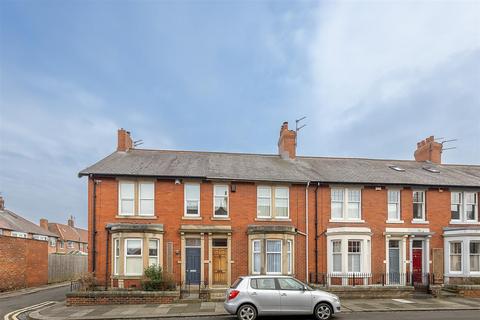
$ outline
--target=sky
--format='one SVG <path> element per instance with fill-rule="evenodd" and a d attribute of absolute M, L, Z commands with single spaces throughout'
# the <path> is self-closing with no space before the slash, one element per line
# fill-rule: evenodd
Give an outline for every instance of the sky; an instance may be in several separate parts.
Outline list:
<path fill-rule="evenodd" d="M 134 139 L 143 139 L 143 148 L 263 153 L 277 153 L 277 142 L 281 123 L 287 120 L 293 128 L 296 119 L 306 116 L 304 128 L 299 132 L 297 153 L 301 155 L 412 159 L 417 142 L 429 136 L 458 140 L 447 144 L 457 149 L 444 151 L 444 163 L 480 164 L 480 1 L 152 1 L 50 1 L 0 0 L 0 191 L 9 209 L 37 223 L 41 217 L 65 223 L 69 215 L 75 216 L 77 225 L 87 227 L 87 180 L 77 176 L 79 171 L 116 150 L 116 130 L 121 127 L 131 130 Z"/>

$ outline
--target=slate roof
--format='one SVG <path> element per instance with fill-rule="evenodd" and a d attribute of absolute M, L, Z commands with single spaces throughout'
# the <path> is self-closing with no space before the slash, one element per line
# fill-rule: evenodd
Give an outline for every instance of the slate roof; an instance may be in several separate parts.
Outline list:
<path fill-rule="evenodd" d="M 56 234 L 63 240 L 79 242 L 88 243 L 88 231 L 84 229 L 69 226 L 64 224 L 56 223 L 48 223 L 48 227 L 50 231 Z"/>
<path fill-rule="evenodd" d="M 53 237 L 58 237 L 58 235 L 40 227 L 40 226 L 16 214 L 9 210 L 5 209 L 0 211 L 0 228 L 8 230 L 15 231 L 23 232 L 31 234 L 48 236 Z"/>
<path fill-rule="evenodd" d="M 286 160 L 277 155 L 211 152 L 179 151 L 161 150 L 132 149 L 126 152 L 115 152 L 91 166 L 81 171 L 78 176 L 93 175 L 122 176 L 143 176 L 181 178 L 187 177 L 192 178 L 256 181 L 287 182 L 303 183 L 310 181 L 328 183 L 389 184 L 437 186 L 480 187 L 480 165 L 438 165 L 428 162 L 419 162 L 411 160 L 398 160 L 320 157 L 298 157 L 294 160 Z M 431 167 L 437 169 L 438 173 L 426 171 L 423 167 Z M 401 172 L 393 170 L 389 166 L 397 166 L 406 170 Z"/>

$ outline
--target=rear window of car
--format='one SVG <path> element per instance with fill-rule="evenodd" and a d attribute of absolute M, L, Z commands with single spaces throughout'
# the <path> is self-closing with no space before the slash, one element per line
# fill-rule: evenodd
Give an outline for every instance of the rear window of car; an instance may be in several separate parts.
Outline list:
<path fill-rule="evenodd" d="M 250 280 L 250 285 L 253 289 L 268 290 L 274 290 L 276 289 L 275 284 L 275 280 L 272 278 L 255 278 Z"/>
<path fill-rule="evenodd" d="M 243 278 L 239 278 L 229 287 L 233 289 L 234 289 L 238 287 L 238 285 L 242 282 Z"/>

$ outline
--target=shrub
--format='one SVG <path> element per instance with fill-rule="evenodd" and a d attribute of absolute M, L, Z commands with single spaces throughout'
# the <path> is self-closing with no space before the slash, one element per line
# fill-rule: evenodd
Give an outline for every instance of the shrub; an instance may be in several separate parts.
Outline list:
<path fill-rule="evenodd" d="M 94 273 L 84 273 L 78 280 L 79 287 L 78 290 L 81 291 L 93 291 L 95 290 L 97 286 L 97 282 L 93 274 Z"/>
<path fill-rule="evenodd" d="M 142 286 L 143 290 L 148 291 L 163 291 L 176 290 L 176 284 L 174 280 L 173 275 L 169 274 L 170 273 L 163 272 L 161 267 L 154 265 L 147 267 L 144 271 L 144 278 L 142 281 Z"/>

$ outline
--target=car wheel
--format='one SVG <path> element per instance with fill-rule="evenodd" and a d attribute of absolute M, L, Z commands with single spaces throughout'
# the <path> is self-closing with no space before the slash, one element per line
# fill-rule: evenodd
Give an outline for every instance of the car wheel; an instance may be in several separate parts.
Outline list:
<path fill-rule="evenodd" d="M 240 307 L 237 312 L 237 318 L 240 320 L 255 320 L 257 317 L 257 312 L 254 306 L 249 304 L 245 304 Z"/>
<path fill-rule="evenodd" d="M 322 302 L 323 303 L 319 303 L 315 308 L 314 313 L 315 319 L 320 320 L 326 320 L 331 318 L 332 316 L 332 309 L 329 304 Z"/>

